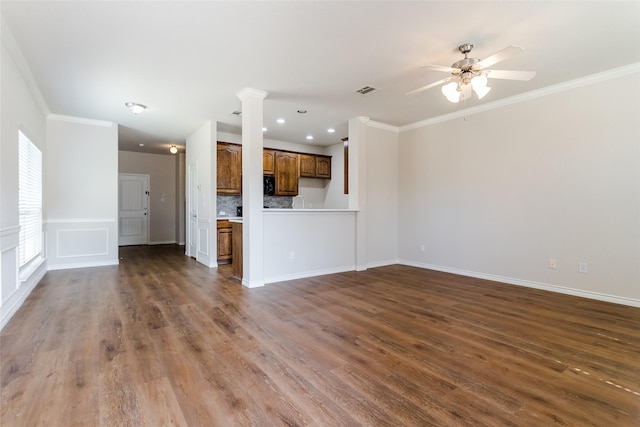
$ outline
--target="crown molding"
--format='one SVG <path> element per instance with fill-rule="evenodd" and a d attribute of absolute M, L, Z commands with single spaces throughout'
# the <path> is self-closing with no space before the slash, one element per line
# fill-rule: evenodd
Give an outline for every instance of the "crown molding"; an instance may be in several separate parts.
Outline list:
<path fill-rule="evenodd" d="M 371 120 L 365 123 L 369 127 L 380 129 L 395 133 L 399 133 L 400 132 L 400 128 L 399 127 Z"/>
<path fill-rule="evenodd" d="M 5 47 L 16 65 L 25 82 L 41 111 L 45 117 L 50 114 L 50 110 L 28 65 L 17 43 L 3 17 L 0 16 L 0 35 L 2 43 Z"/>
<path fill-rule="evenodd" d="M 443 115 L 427 119 L 399 127 L 399 131 L 402 132 L 419 128 L 451 120 L 462 118 L 462 117 L 511 105 L 581 87 L 640 72 L 640 62 L 608 70 L 576 79 L 510 97 Z"/>
<path fill-rule="evenodd" d="M 241 91 L 237 93 L 237 97 L 241 100 L 244 101 L 245 99 L 252 98 L 264 99 L 268 96 L 268 92 L 256 89 L 249 88 L 245 88 L 241 90 Z"/>
<path fill-rule="evenodd" d="M 107 121 L 91 119 L 83 118 L 79 117 L 62 115 L 56 114 L 49 114 L 47 118 L 53 120 L 79 124 L 103 127 L 108 127 L 110 128 L 115 126 L 115 123 Z"/>

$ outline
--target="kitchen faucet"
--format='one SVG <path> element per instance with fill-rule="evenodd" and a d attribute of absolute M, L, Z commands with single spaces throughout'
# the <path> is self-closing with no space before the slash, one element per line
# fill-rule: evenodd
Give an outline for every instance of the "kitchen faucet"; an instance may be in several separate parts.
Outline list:
<path fill-rule="evenodd" d="M 293 199 L 300 198 L 302 201 L 302 209 L 305 209 L 305 202 L 304 198 L 300 195 L 297 195 L 292 198 L 292 209 L 295 202 L 295 200 Z"/>

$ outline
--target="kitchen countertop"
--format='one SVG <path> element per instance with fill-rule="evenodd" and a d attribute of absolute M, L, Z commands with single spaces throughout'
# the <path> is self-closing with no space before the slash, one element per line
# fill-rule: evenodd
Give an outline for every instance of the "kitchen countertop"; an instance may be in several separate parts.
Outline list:
<path fill-rule="evenodd" d="M 215 219 L 217 220 L 230 220 L 228 221 L 235 220 L 242 220 L 242 217 L 238 216 L 220 216 Z"/>

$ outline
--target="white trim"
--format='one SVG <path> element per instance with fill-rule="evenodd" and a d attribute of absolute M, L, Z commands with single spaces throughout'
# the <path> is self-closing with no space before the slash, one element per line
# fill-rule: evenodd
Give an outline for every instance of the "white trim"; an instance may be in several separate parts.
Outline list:
<path fill-rule="evenodd" d="M 635 63 L 594 74 L 532 91 L 480 105 L 439 116 L 402 126 L 398 129 L 402 132 L 428 126 L 439 123 L 464 117 L 469 115 L 491 110 L 542 97 L 562 92 L 576 88 L 597 83 L 635 73 L 640 71 L 640 62 Z"/>
<path fill-rule="evenodd" d="M 366 126 L 370 127 L 384 130 L 389 131 L 395 133 L 400 133 L 400 127 L 387 124 L 384 123 L 371 120 L 366 123 Z"/>
<path fill-rule="evenodd" d="M 24 79 L 27 85 L 42 113 L 46 116 L 50 114 L 50 110 L 28 65 L 20 49 L 4 19 L 5 18 L 0 17 L 0 23 L 1 39 L 9 54 L 13 60 Z"/>
<path fill-rule="evenodd" d="M 107 121 L 91 119 L 83 118 L 79 117 L 56 114 L 50 114 L 46 117 L 52 120 L 68 122 L 72 123 L 111 128 L 115 126 L 115 123 Z"/>
<path fill-rule="evenodd" d="M 371 268 L 383 267 L 392 265 L 396 265 L 400 263 L 398 261 L 397 259 L 393 259 L 393 260 L 380 261 L 369 263 L 367 263 L 366 268 L 366 269 Z"/>
<path fill-rule="evenodd" d="M 16 248 L 19 244 L 19 225 L 14 227 L 10 227 L 0 230 L 0 251 L 4 252 L 8 250 Z"/>
<path fill-rule="evenodd" d="M 325 275 L 332 274 L 347 272 L 355 270 L 355 265 L 351 265 L 347 266 L 333 268 L 313 271 L 308 271 L 286 275 L 269 277 L 264 279 L 264 284 L 273 283 L 294 280 Z M 248 287 L 254 287 L 245 285 L 244 279 L 242 284 Z"/>
<path fill-rule="evenodd" d="M 263 99 L 267 97 L 268 96 L 268 92 L 256 89 L 248 88 L 244 88 L 238 92 L 236 96 L 242 101 L 243 101 L 248 98 L 252 98 Z"/>
<path fill-rule="evenodd" d="M 109 266 L 119 265 L 119 259 L 114 261 L 93 261 L 78 263 L 59 264 L 50 266 L 48 267 L 48 271 L 63 270 L 69 269 L 84 268 L 96 267 Z"/>
<path fill-rule="evenodd" d="M 251 282 L 245 279 L 244 278 L 241 282 L 242 286 L 249 288 L 265 287 L 265 282 L 263 281 L 251 281 Z"/>
<path fill-rule="evenodd" d="M 172 244 L 176 244 L 176 241 L 174 240 L 168 240 L 166 241 L 157 241 L 149 242 L 148 245 L 161 245 Z"/>
<path fill-rule="evenodd" d="M 537 282 L 526 280 L 470 271 L 434 265 L 404 260 L 399 260 L 399 264 L 438 271 L 504 283 L 514 285 L 544 290 L 569 295 L 619 304 L 636 307 L 640 307 L 640 300 L 588 291 Z"/>
<path fill-rule="evenodd" d="M 69 229 L 60 229 L 56 230 L 56 259 L 73 258 L 85 257 L 104 256 L 109 256 L 110 239 L 109 241 L 110 228 L 71 228 Z M 102 252 L 90 253 L 85 253 L 66 255 L 61 255 L 61 247 L 60 245 L 63 240 L 60 235 L 64 233 L 85 232 L 95 232 L 104 232 L 104 241 L 105 247 Z"/>
<path fill-rule="evenodd" d="M 47 224 L 62 223 L 116 223 L 118 218 L 50 218 L 46 220 L 43 222 Z"/>
<path fill-rule="evenodd" d="M 0 331 L 3 329 L 13 316 L 24 303 L 33 290 L 38 284 L 47 272 L 46 263 L 42 262 L 29 278 L 22 282 L 20 288 L 13 292 L 0 308 Z"/>

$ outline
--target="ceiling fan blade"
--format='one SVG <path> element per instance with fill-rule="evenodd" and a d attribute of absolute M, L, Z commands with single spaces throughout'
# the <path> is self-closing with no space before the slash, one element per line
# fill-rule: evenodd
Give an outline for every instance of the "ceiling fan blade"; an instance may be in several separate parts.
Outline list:
<path fill-rule="evenodd" d="M 523 50 L 520 46 L 511 45 L 478 62 L 474 68 L 480 70 L 491 66 L 523 51 Z"/>
<path fill-rule="evenodd" d="M 435 71 L 450 72 L 456 71 L 459 69 L 449 67 L 431 64 L 427 64 L 420 67 L 421 68 L 427 68 Z"/>
<path fill-rule="evenodd" d="M 449 77 L 444 79 L 443 79 L 427 85 L 421 87 L 406 93 L 406 95 L 413 95 L 429 89 L 433 87 L 437 86 L 448 81 L 452 79 L 454 77 Z"/>
<path fill-rule="evenodd" d="M 500 70 L 496 70 L 492 69 L 488 70 L 487 77 L 490 78 L 502 79 L 515 80 L 526 81 L 530 80 L 535 76 L 536 72 L 532 71 L 518 71 Z"/>

